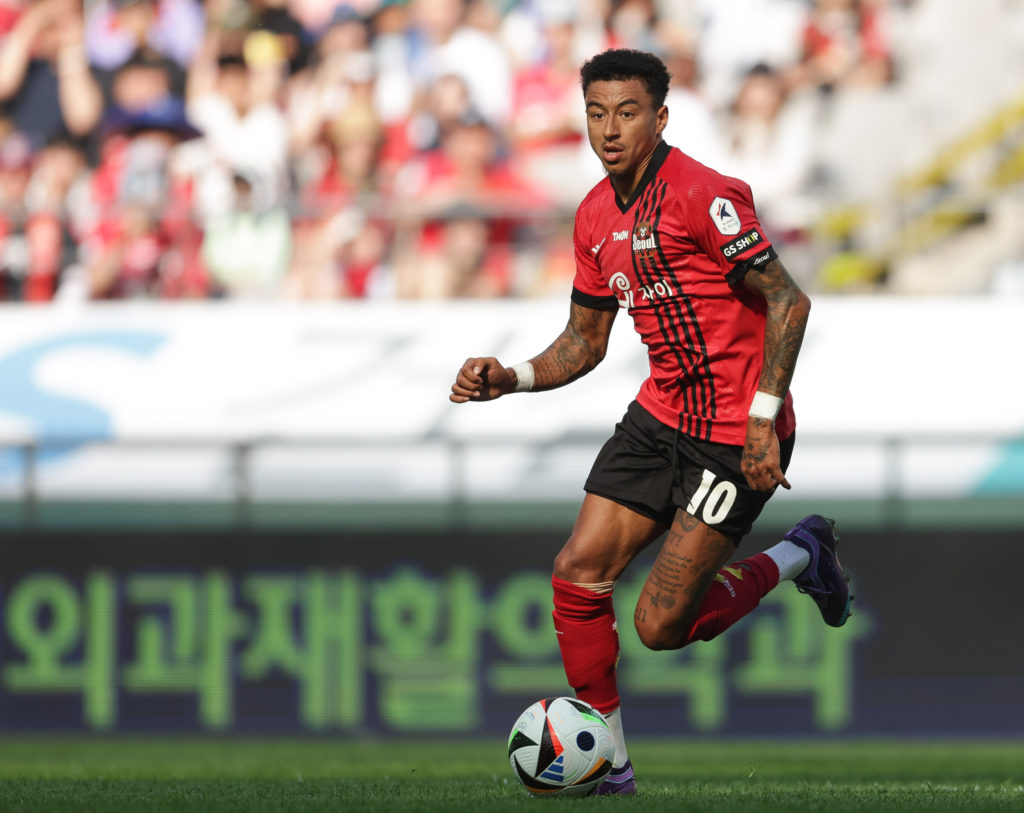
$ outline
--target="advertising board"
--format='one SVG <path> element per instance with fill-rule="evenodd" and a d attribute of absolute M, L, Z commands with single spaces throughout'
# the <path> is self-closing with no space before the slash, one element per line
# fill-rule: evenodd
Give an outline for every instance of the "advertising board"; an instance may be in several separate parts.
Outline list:
<path fill-rule="evenodd" d="M 358 735 L 501 734 L 532 698 L 568 693 L 551 624 L 549 563 L 562 540 L 557 534 L 498 533 L 182 533 L 169 530 L 96 534 L 63 533 L 10 536 L 0 546 L 0 731 L 180 731 Z M 649 559 L 635 561 L 615 590 L 623 653 L 618 671 L 627 724 L 632 732 L 658 735 L 993 734 L 1024 732 L 1024 705 L 1019 692 L 1024 660 L 1013 592 L 1002 587 L 1006 574 L 1024 566 L 1018 535 L 1007 531 L 968 540 L 958 533 L 847 534 L 842 543 L 857 595 L 854 617 L 840 630 L 824 626 L 812 601 L 787 584 L 769 594 L 757 610 L 718 639 L 671 653 L 644 650 L 628 620 Z M 740 549 L 753 552 L 773 540 L 754 535 Z"/>

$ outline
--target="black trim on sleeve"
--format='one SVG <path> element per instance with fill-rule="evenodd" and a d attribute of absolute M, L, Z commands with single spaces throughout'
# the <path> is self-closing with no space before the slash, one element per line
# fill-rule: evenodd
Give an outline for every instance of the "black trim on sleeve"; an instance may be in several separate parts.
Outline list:
<path fill-rule="evenodd" d="M 726 280 L 730 286 L 735 287 L 740 284 L 748 272 L 778 258 L 778 256 L 773 246 L 768 246 L 768 248 L 749 258 L 735 265 L 726 275 Z"/>
<path fill-rule="evenodd" d="M 588 294 L 574 287 L 571 296 L 571 301 L 579 305 L 592 309 L 604 311 L 615 310 L 619 308 L 619 299 L 613 295 L 603 296 Z"/>

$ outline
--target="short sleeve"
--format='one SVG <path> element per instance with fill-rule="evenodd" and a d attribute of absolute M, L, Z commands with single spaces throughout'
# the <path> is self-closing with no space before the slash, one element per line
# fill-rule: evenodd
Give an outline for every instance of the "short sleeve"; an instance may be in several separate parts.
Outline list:
<path fill-rule="evenodd" d="M 602 310 L 610 310 L 619 308 L 618 299 L 610 291 L 598 266 L 596 256 L 601 247 L 590 236 L 586 235 L 583 224 L 584 218 L 581 211 L 577 211 L 574 226 L 573 237 L 576 271 L 573 283 L 572 301 L 587 307 Z"/>
<path fill-rule="evenodd" d="M 757 217 L 750 188 L 740 180 L 722 175 L 699 190 L 700 205 L 691 206 L 691 227 L 701 248 L 721 269 L 730 285 L 737 285 L 750 269 L 758 267 L 778 257 Z M 691 190 L 691 202 L 695 196 Z"/>

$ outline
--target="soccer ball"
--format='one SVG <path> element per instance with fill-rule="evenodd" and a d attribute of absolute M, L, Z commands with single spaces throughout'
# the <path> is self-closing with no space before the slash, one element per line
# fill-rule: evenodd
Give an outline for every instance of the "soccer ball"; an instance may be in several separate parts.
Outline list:
<path fill-rule="evenodd" d="M 569 697 L 556 697 L 536 701 L 524 711 L 513 726 L 508 742 L 508 754 L 512 769 L 530 793 L 539 796 L 585 796 L 595 791 L 611 769 L 615 751 L 613 736 L 601 714 L 588 703 Z"/>

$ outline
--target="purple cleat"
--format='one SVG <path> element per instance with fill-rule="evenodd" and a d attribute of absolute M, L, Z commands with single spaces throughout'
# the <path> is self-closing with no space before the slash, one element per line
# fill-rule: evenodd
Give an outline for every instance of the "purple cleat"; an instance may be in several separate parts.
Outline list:
<path fill-rule="evenodd" d="M 851 614 L 851 602 L 854 597 L 849 588 L 849 577 L 843 569 L 836 555 L 837 538 L 834 520 L 820 515 L 811 515 L 804 518 L 786 534 L 783 538 L 807 550 L 810 555 L 810 562 L 806 569 L 793 580 L 798 590 L 811 596 L 817 605 L 826 624 L 835 627 L 843 626 Z"/>
<path fill-rule="evenodd" d="M 618 768 L 613 768 L 606 777 L 604 781 L 598 788 L 595 795 L 636 795 L 636 782 L 631 761 L 627 760 L 625 764 Z"/>

